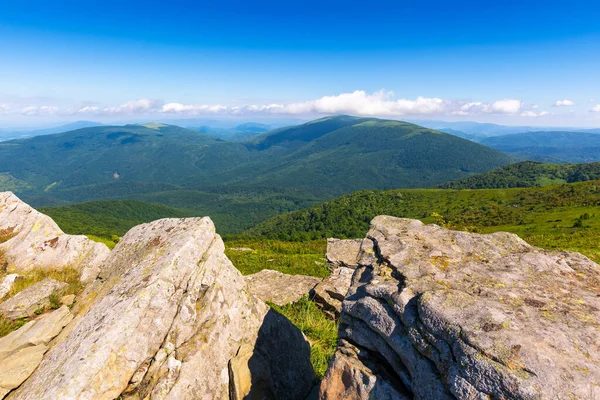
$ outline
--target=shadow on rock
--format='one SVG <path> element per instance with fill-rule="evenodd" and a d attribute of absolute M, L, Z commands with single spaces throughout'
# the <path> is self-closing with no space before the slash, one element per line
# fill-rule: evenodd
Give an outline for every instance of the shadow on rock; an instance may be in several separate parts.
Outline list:
<path fill-rule="evenodd" d="M 310 345 L 300 330 L 282 315 L 271 309 L 266 315 L 262 325 L 259 330 L 256 342 L 253 346 L 249 344 L 243 344 L 229 364 L 230 382 L 230 400 L 296 400 L 305 399 L 315 384 L 315 374 L 310 359 Z"/>

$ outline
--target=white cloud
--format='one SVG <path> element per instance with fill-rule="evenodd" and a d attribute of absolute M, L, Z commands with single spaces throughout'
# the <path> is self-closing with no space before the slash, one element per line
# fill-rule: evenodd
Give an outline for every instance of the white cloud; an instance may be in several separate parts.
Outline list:
<path fill-rule="evenodd" d="M 600 104 L 597 105 L 590 110 L 592 112 L 596 112 L 600 113 Z"/>
<path fill-rule="evenodd" d="M 103 113 L 114 114 L 126 115 L 137 114 L 141 114 L 153 112 L 158 111 L 161 106 L 163 102 L 161 100 L 151 99 L 140 99 L 136 100 L 129 101 L 117 107 L 111 107 L 103 109 Z"/>
<path fill-rule="evenodd" d="M 574 104 L 576 103 L 572 101 L 567 99 L 563 99 L 565 100 L 559 100 L 554 103 L 554 106 L 557 107 L 568 107 L 576 105 Z"/>
<path fill-rule="evenodd" d="M 192 115 L 197 115 L 205 113 L 216 113 L 223 112 L 227 111 L 227 107 L 220 105 L 186 105 L 179 103 L 169 103 L 162 106 L 160 112 L 165 113 L 187 114 Z"/>
<path fill-rule="evenodd" d="M 98 107 L 94 106 L 83 106 L 85 107 L 75 108 L 69 109 L 68 112 L 70 114 L 91 114 L 100 112 L 102 110 Z"/>
<path fill-rule="evenodd" d="M 0 104 L 0 114 L 5 115 L 13 113 L 18 109 L 14 104 Z"/>
<path fill-rule="evenodd" d="M 28 107 L 24 107 L 21 111 L 21 114 L 29 116 L 46 115 L 51 115 L 57 113 L 58 109 L 58 107 L 52 106 L 26 106 Z"/>
<path fill-rule="evenodd" d="M 490 102 L 444 99 L 436 97 L 397 98 L 393 92 L 382 90 L 371 93 L 360 90 L 356 91 L 327 96 L 312 100 L 297 102 L 262 104 L 232 105 L 212 104 L 187 104 L 176 102 L 165 102 L 159 99 L 149 99 L 145 98 L 128 101 L 118 106 L 85 104 L 61 111 L 57 107 L 28 105 L 0 104 L 0 115 L 11 113 L 27 115 L 37 115 L 57 113 L 64 115 L 119 116 L 148 116 L 171 115 L 184 116 L 217 115 L 241 116 L 246 115 L 295 115 L 309 117 L 316 115 L 345 114 L 380 117 L 431 116 L 463 116 L 502 115 L 528 117 L 540 117 L 550 114 L 545 111 L 540 111 L 536 104 L 527 104 L 520 100 L 508 98 Z"/>
<path fill-rule="evenodd" d="M 541 117 L 549 115 L 550 113 L 546 111 L 543 111 L 538 113 L 530 110 L 526 110 L 520 114 L 523 117 Z"/>
<path fill-rule="evenodd" d="M 265 106 L 250 106 L 245 109 L 251 112 L 266 112 L 282 114 L 337 114 L 344 113 L 369 116 L 395 116 L 436 114 L 443 113 L 446 108 L 445 102 L 439 98 L 418 97 L 414 100 L 404 99 L 394 99 L 394 93 L 381 90 L 372 94 L 357 90 L 351 93 L 343 93 L 339 95 L 327 96 L 311 101 L 286 104 L 273 104 Z"/>
<path fill-rule="evenodd" d="M 520 100 L 510 99 L 506 99 L 502 100 L 499 100 L 493 103 L 491 107 L 493 111 L 500 113 L 513 114 L 518 113 L 521 109 L 522 103 Z"/>

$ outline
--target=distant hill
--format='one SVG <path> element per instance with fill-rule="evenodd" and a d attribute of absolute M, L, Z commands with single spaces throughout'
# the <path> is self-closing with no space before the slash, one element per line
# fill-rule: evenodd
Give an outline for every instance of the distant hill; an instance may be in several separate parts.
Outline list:
<path fill-rule="evenodd" d="M 235 127 L 236 130 L 239 131 L 255 133 L 263 133 L 272 130 L 272 127 L 269 125 L 257 123 L 249 122 L 247 123 L 241 124 Z"/>
<path fill-rule="evenodd" d="M 303 125 L 279 129 L 257 137 L 248 145 L 252 150 L 272 155 L 273 161 L 266 170 L 253 180 L 263 185 L 305 188 L 319 186 L 319 192 L 337 195 L 360 188 L 422 187 L 434 182 L 445 182 L 459 176 L 466 176 L 489 170 L 512 162 L 511 158 L 502 153 L 454 136 L 408 123 L 370 118 L 358 118 L 345 116 L 323 118 Z"/>
<path fill-rule="evenodd" d="M 486 138 L 479 142 L 485 145 L 510 154 L 525 153 L 540 156 L 549 157 L 575 163 L 590 162 L 600 161 L 600 134 L 596 133 L 582 132 L 569 132 L 563 131 L 549 132 L 544 131 L 540 132 L 530 132 Z"/>
<path fill-rule="evenodd" d="M 104 126 L 80 129 L 63 133 L 10 141 L 0 143 L 0 171 L 11 174 L 14 178 L 30 183 L 38 194 L 57 193 L 79 188 L 94 192 L 93 186 L 122 182 L 163 183 L 173 185 L 180 185 L 199 181 L 248 160 L 249 152 L 244 145 L 224 142 L 207 135 L 170 125 L 155 124 L 151 125 Z"/>
<path fill-rule="evenodd" d="M 600 179 L 600 163 L 568 164 L 547 164 L 527 161 L 509 165 L 481 174 L 442 184 L 437 187 L 447 189 L 480 189 L 537 187 L 555 184 L 587 181 Z"/>
<path fill-rule="evenodd" d="M 512 162 L 511 158 L 503 153 L 457 137 L 408 123 L 370 118 L 338 116 L 324 118 L 301 125 L 278 129 L 261 134 L 245 142 L 231 142 L 192 130 L 158 123 L 135 125 L 94 127 L 32 138 L 0 142 L 0 190 L 14 190 L 25 200 L 36 207 L 106 199 L 133 199 L 156 202 L 210 216 L 222 221 L 228 231 L 239 231 L 271 216 L 303 207 L 346 193 L 362 189 L 383 189 L 395 187 L 427 187 L 488 171 Z"/>
<path fill-rule="evenodd" d="M 223 127 L 217 127 L 206 125 L 194 127 L 190 127 L 189 129 L 210 135 L 215 137 L 229 141 L 240 142 L 250 139 L 258 135 L 272 130 L 271 126 L 269 125 L 251 122 L 241 124 L 234 127 L 225 128 Z"/>
<path fill-rule="evenodd" d="M 489 123 L 483 123 L 468 121 L 455 121 L 417 120 L 411 120 L 416 124 L 433 129 L 455 134 L 461 137 L 469 136 L 469 139 L 478 141 L 484 138 L 530 132 L 551 131 L 592 132 L 593 130 L 585 128 L 569 127 L 551 127 L 529 126 L 512 126 Z"/>
<path fill-rule="evenodd" d="M 0 140 L 7 140 L 21 138 L 26 138 L 50 134 L 60 133 L 82 128 L 98 126 L 103 126 L 103 124 L 101 123 L 89 121 L 77 121 L 67 124 L 45 128 L 26 128 L 4 129 L 0 129 Z"/>
<path fill-rule="evenodd" d="M 402 189 L 382 191 L 358 191 L 315 206 L 274 217 L 245 232 L 243 237 L 286 240 L 310 240 L 330 237 L 345 238 L 363 238 L 368 230 L 370 220 L 377 215 L 386 215 L 419 219 L 427 223 L 434 223 L 455 229 L 464 229 L 483 233 L 502 231 L 514 232 L 533 244 L 545 248 L 580 251 L 596 261 L 600 261 L 600 253 L 597 244 L 600 239 L 600 181 L 584 182 L 533 188 L 466 190 L 416 189 Z"/>

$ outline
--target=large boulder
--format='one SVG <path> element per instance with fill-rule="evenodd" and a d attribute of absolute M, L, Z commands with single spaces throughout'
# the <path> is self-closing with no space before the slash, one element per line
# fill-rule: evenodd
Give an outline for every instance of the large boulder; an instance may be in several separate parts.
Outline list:
<path fill-rule="evenodd" d="M 61 332 L 63 328 L 73 319 L 68 307 L 64 306 L 56 310 L 29 322 L 17 330 L 0 339 L 0 375 L 0 399 L 27 379 L 40 363 L 44 354 L 48 349 L 48 343 Z"/>
<path fill-rule="evenodd" d="M 0 235 L 5 241 L 0 244 L 0 251 L 4 256 L 10 271 L 19 272 L 34 269 L 61 269 L 69 267 L 82 271 L 82 280 L 92 280 L 97 272 L 101 263 L 111 252 L 105 244 L 95 242 L 82 235 L 66 235 L 51 218 L 37 211 L 22 201 L 11 192 L 0 192 Z"/>
<path fill-rule="evenodd" d="M 264 269 L 257 273 L 245 276 L 246 282 L 251 293 L 260 299 L 266 302 L 271 302 L 277 305 L 283 305 L 293 303 L 309 293 L 323 279 L 310 276 L 300 275 L 291 275 L 272 270 Z"/>
<path fill-rule="evenodd" d="M 485 235 L 452 231 L 412 220 L 381 216 L 372 221 L 370 230 L 362 246 L 360 265 L 353 278 L 353 283 L 344 301 L 339 333 L 341 340 L 335 358 L 322 382 L 321 393 L 343 393 L 357 383 L 348 377 L 364 375 L 364 370 L 349 373 L 352 363 L 378 366 L 377 373 L 367 373 L 372 388 L 388 386 L 407 393 L 415 399 L 592 399 L 600 384 L 600 267 L 579 253 L 542 250 L 531 246 L 513 234 L 499 233 Z M 375 391 L 364 395 L 347 397 L 357 399 L 390 398 Z M 362 358 L 352 346 L 365 351 Z"/>
<path fill-rule="evenodd" d="M 50 303 L 50 296 L 54 293 L 58 292 L 68 286 L 66 283 L 60 282 L 50 278 L 47 278 L 30 286 L 0 304 L 0 314 L 6 318 L 12 320 L 34 316 L 36 311 L 49 305 Z"/>
<path fill-rule="evenodd" d="M 333 268 L 344 267 L 355 269 L 358 265 L 358 257 L 360 250 L 362 240 L 358 239 L 343 239 L 329 238 L 327 241 L 327 246 L 326 259 L 332 270 Z"/>
<path fill-rule="evenodd" d="M 58 344 L 48 352 L 39 367 L 23 385 L 10 395 L 10 399 L 129 399 L 227 399 L 230 395 L 231 375 L 239 382 L 250 380 L 237 386 L 244 398 L 258 398 L 253 389 L 272 394 L 275 399 L 303 399 L 310 390 L 315 376 L 310 363 L 310 346 L 300 331 L 286 319 L 274 313 L 261 301 L 250 294 L 243 278 L 224 254 L 224 246 L 209 218 L 161 219 L 132 228 L 114 249 L 94 282 L 87 286 L 74 308 L 78 315 L 57 340 Z M 246 359 L 247 374 L 238 356 L 250 354 Z M 230 368 L 230 361 L 237 357 L 234 368 Z M 262 381 L 263 386 L 251 384 Z"/>

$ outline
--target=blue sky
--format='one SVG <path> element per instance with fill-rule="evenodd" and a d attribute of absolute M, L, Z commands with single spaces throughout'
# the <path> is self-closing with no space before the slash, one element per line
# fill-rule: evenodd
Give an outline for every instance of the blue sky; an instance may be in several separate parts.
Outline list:
<path fill-rule="evenodd" d="M 594 1 L 405 1 L 386 2 L 312 1 L 203 2 L 163 1 L 78 1 L 4 0 L 0 2 L 0 125 L 20 125 L 84 119 L 101 121 L 146 120 L 197 117 L 254 119 L 290 117 L 307 118 L 334 113 L 413 119 L 475 120 L 509 124 L 584 126 L 600 126 L 600 2 Z"/>

